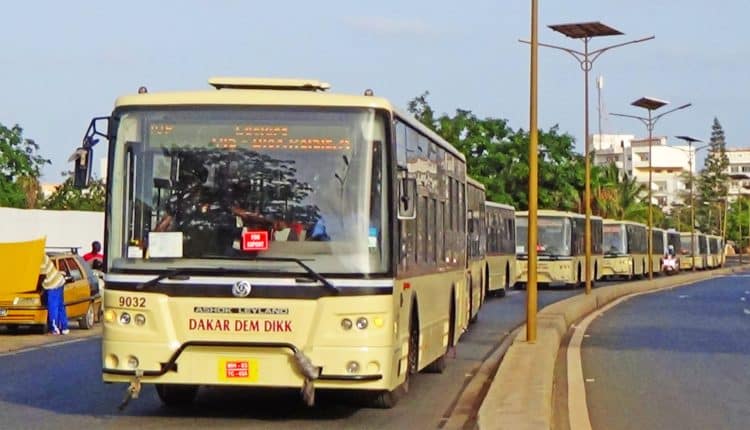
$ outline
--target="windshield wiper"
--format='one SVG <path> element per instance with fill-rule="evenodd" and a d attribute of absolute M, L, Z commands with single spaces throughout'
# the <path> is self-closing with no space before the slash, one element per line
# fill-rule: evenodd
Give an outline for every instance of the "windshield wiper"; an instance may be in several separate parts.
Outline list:
<path fill-rule="evenodd" d="M 137 290 L 147 289 L 154 286 L 160 281 L 164 279 L 193 274 L 203 274 L 205 273 L 218 274 L 232 273 L 237 274 L 258 273 L 254 270 L 217 267 L 194 267 L 192 268 L 177 268 L 163 273 L 148 281 L 136 286 Z M 290 257 L 255 257 L 250 260 L 257 261 L 294 262 L 303 268 L 306 272 L 308 278 L 319 281 L 323 287 L 337 295 L 340 291 L 338 288 L 332 284 L 324 277 L 305 264 L 301 259 Z"/>
<path fill-rule="evenodd" d="M 332 284 L 324 277 L 303 262 L 301 259 L 292 257 L 279 257 L 257 256 L 251 259 L 257 261 L 289 262 L 292 262 L 297 264 L 305 270 L 309 278 L 319 281 L 322 285 L 322 286 L 337 295 L 340 291 L 337 287 Z"/>
<path fill-rule="evenodd" d="M 156 285 L 160 281 L 167 278 L 171 278 L 192 273 L 204 269 L 188 268 L 180 268 L 176 269 L 173 269 L 163 273 L 148 281 L 142 283 L 136 286 L 136 289 L 140 290 L 150 288 Z"/>

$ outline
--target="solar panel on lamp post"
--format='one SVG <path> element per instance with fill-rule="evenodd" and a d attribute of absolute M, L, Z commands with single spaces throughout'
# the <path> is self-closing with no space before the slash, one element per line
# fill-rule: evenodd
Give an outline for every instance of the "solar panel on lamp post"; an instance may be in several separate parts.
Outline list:
<path fill-rule="evenodd" d="M 652 179 L 652 151 L 653 129 L 658 120 L 668 114 L 691 106 L 692 104 L 688 103 L 655 116 L 653 116 L 653 111 L 658 109 L 668 104 L 670 102 L 650 97 L 642 97 L 631 103 L 631 105 L 648 110 L 648 116 L 644 117 L 632 115 L 612 113 L 609 115 L 637 119 L 647 126 L 648 134 L 648 239 L 648 259 L 649 279 L 653 279 L 653 239 L 652 235 L 653 227 Z"/>
<path fill-rule="evenodd" d="M 584 237 L 585 247 L 585 294 L 591 294 L 591 247 L 592 243 L 591 226 L 591 182 L 589 120 L 589 73 L 595 60 L 605 52 L 614 48 L 646 41 L 655 38 L 652 36 L 608 46 L 591 51 L 589 51 L 589 42 L 596 37 L 623 35 L 623 33 L 600 22 L 580 22 L 564 24 L 550 25 L 549 28 L 570 38 L 582 40 L 584 44 L 584 52 L 560 46 L 542 43 L 537 44 L 541 46 L 561 50 L 573 56 L 578 62 L 584 74 L 584 133 L 585 187 L 584 193 L 585 221 Z M 530 43 L 529 41 L 519 40 L 523 43 Z"/>

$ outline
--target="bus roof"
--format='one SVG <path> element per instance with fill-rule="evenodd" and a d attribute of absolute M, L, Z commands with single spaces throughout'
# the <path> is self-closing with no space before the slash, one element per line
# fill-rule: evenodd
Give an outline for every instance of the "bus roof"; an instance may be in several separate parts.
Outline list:
<path fill-rule="evenodd" d="M 538 212 L 538 216 L 551 217 L 560 217 L 581 218 L 585 218 L 584 214 L 563 211 L 544 209 L 539 209 Z M 516 215 L 520 217 L 528 217 L 528 211 L 523 211 L 519 212 L 516 212 Z M 597 219 L 601 220 L 601 217 L 592 215 L 590 219 Z"/>
<path fill-rule="evenodd" d="M 484 191 L 485 190 L 485 186 L 482 183 L 475 179 L 468 176 L 466 178 L 468 184 L 469 184 L 478 188 L 479 188 Z"/>
<path fill-rule="evenodd" d="M 209 79 L 209 83 L 216 89 L 168 92 L 146 92 L 120 96 L 115 100 L 115 108 L 143 106 L 193 106 L 197 105 L 210 106 L 298 106 L 321 107 L 346 107 L 382 109 L 392 112 L 411 127 L 433 140 L 450 153 L 465 162 L 463 154 L 434 132 L 415 119 L 413 115 L 400 112 L 387 99 L 370 95 L 351 95 L 330 93 L 326 91 L 331 85 L 316 80 L 306 79 L 280 79 L 221 77 Z"/>
<path fill-rule="evenodd" d="M 626 225 L 624 224 L 631 225 L 635 225 L 644 227 L 648 227 L 645 224 L 633 221 L 625 220 L 604 219 L 603 222 L 604 225 L 614 225 L 619 224 Z"/>
<path fill-rule="evenodd" d="M 515 211 L 515 207 L 511 205 L 505 204 L 489 201 L 485 201 L 485 206 L 487 206 L 497 208 L 510 210 Z"/>

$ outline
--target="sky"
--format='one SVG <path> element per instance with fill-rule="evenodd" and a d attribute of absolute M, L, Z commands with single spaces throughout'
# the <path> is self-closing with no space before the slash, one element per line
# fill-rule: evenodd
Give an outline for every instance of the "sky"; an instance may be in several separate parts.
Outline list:
<path fill-rule="evenodd" d="M 96 2 L 72 0 L 11 2 L 3 5 L 3 24 L 0 28 L 0 124 L 19 124 L 40 147 L 40 154 L 53 162 L 44 168 L 42 182 L 60 182 L 70 154 L 79 145 L 91 117 L 110 114 L 115 98 L 146 85 L 150 92 L 207 89 L 210 76 L 298 77 L 319 79 L 330 83 L 334 92 L 359 94 L 368 87 L 404 110 L 410 99 L 429 90 L 429 102 L 438 113 L 452 113 L 458 108 L 471 110 L 480 117 L 505 118 L 513 129 L 529 127 L 529 46 L 517 40 L 530 38 L 530 1 L 511 0 L 465 1 L 355 1 L 283 2 L 224 0 Z M 606 51 L 593 65 L 590 88 L 590 131 L 598 132 L 596 76 L 603 76 L 602 103 L 602 133 L 648 136 L 645 126 L 636 120 L 609 116 L 607 112 L 642 115 L 646 112 L 629 104 L 644 95 L 670 101 L 672 108 L 690 102 L 693 107 L 667 115 L 658 122 L 653 134 L 668 136 L 675 145 L 674 135 L 689 135 L 708 141 L 714 116 L 724 127 L 728 147 L 749 146 L 750 124 L 745 113 L 750 102 L 750 46 L 745 26 L 750 4 L 740 0 L 673 0 L 539 1 L 539 41 L 581 50 L 583 43 L 553 32 L 546 25 L 576 22 L 600 21 L 626 34 L 592 40 L 591 50 L 655 34 L 655 40 Z M 539 126 L 545 130 L 555 125 L 575 137 L 578 150 L 582 153 L 584 129 L 584 75 L 575 59 L 562 51 L 539 48 Z M 97 159 L 105 154 L 103 148 L 97 148 Z"/>

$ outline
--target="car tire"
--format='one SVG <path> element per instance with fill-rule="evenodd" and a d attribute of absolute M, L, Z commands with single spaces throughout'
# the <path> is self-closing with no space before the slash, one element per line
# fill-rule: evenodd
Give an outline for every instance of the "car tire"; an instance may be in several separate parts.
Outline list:
<path fill-rule="evenodd" d="M 86 313 L 83 317 L 79 319 L 79 328 L 84 329 L 90 329 L 94 326 L 95 318 L 94 308 L 92 303 L 90 303 L 87 309 Z"/>

